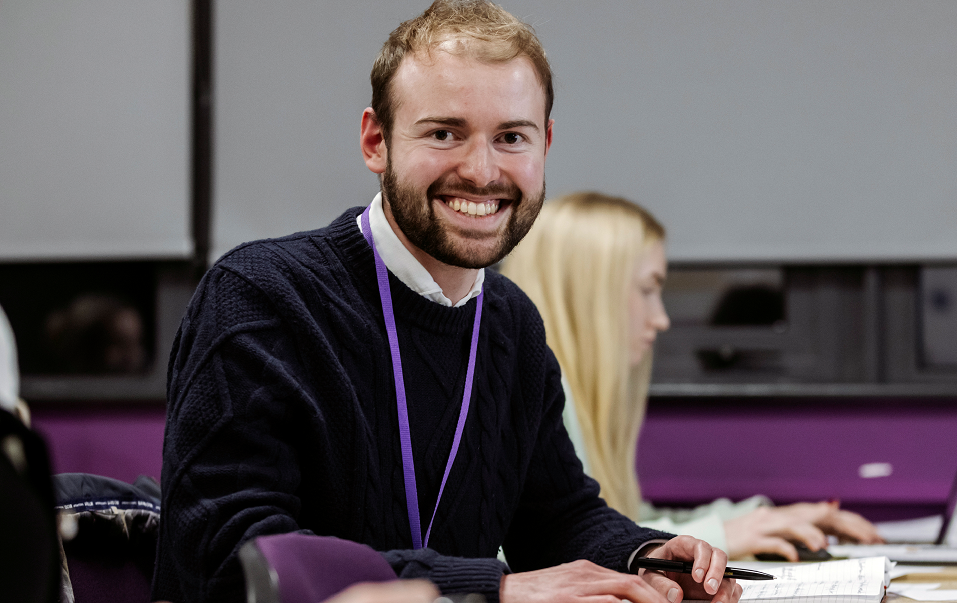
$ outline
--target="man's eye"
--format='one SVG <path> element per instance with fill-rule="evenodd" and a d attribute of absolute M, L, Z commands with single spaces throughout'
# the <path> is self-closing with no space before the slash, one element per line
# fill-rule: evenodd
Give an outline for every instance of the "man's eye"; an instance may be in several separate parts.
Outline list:
<path fill-rule="evenodd" d="M 440 130 L 433 133 L 434 138 L 439 141 L 444 141 L 448 140 L 451 136 L 451 132 L 444 130 Z"/>
<path fill-rule="evenodd" d="M 522 138 L 519 134 L 512 132 L 504 134 L 502 138 L 505 143 L 510 145 L 515 143 L 521 142 Z"/>

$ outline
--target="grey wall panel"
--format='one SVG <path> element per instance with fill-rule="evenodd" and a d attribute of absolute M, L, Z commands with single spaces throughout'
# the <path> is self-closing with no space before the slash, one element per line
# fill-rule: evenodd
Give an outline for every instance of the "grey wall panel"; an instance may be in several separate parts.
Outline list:
<path fill-rule="evenodd" d="M 587 3 L 570 0 L 504 0 L 504 7 L 536 26 L 556 73 L 555 138 L 546 169 L 550 195 L 588 188 L 623 195 L 645 203 L 668 226 L 670 258 L 691 261 L 910 261 L 957 258 L 957 3 L 946 1 L 863 0 L 787 2 L 759 0 L 719 0 L 711 2 L 609 0 Z M 367 77 L 375 53 L 391 29 L 426 6 L 422 1 L 329 3 L 289 0 L 274 3 L 232 2 L 217 5 L 217 148 L 214 213 L 214 254 L 242 241 L 325 225 L 347 206 L 367 203 L 377 189 L 376 179 L 365 169 L 358 147 L 359 118 L 371 95 Z"/>
<path fill-rule="evenodd" d="M 190 18 L 188 0 L 152 0 L 148 2 L 128 2 L 117 0 L 2 0 L 0 8 L 0 260 L 186 258 L 193 252 L 189 229 L 189 137 Z"/>

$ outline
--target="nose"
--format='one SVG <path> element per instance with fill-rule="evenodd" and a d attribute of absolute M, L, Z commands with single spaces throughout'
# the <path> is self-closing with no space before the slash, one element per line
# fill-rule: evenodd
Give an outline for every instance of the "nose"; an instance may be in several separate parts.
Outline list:
<path fill-rule="evenodd" d="M 484 141 L 476 140 L 465 146 L 464 154 L 459 163 L 457 172 L 460 177 L 478 187 L 484 187 L 499 179 L 500 173 L 494 149 Z"/>
<path fill-rule="evenodd" d="M 654 303 L 654 307 L 651 316 L 651 326 L 657 331 L 662 332 L 668 330 L 670 327 L 670 319 L 660 298 Z"/>

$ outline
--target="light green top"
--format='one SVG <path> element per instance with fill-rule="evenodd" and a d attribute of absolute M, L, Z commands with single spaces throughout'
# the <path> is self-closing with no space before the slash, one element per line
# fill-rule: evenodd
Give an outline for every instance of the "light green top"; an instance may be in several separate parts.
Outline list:
<path fill-rule="evenodd" d="M 726 498 L 720 498 L 708 504 L 690 509 L 673 509 L 656 507 L 642 500 L 640 510 L 640 524 L 644 527 L 656 529 L 682 535 L 690 535 L 723 550 L 727 550 L 727 541 L 724 526 L 724 522 L 752 511 L 761 506 L 772 506 L 771 501 L 763 496 L 757 495 L 736 503 Z M 590 474 L 590 468 L 581 427 L 568 383 L 563 376 L 562 381 L 565 393 L 565 405 L 563 413 L 564 424 L 586 473 Z"/>

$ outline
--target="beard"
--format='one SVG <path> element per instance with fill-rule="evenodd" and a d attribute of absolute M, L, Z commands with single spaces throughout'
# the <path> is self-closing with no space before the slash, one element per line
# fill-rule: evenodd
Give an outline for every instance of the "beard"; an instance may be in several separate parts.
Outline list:
<path fill-rule="evenodd" d="M 494 184 L 486 187 L 477 187 L 454 178 L 444 177 L 433 182 L 424 193 L 413 186 L 400 182 L 389 158 L 381 183 L 384 200 L 388 203 L 396 223 L 412 244 L 437 260 L 448 265 L 470 269 L 486 268 L 502 260 L 526 235 L 537 217 L 545 199 L 545 186 L 544 181 L 539 195 L 529 198 L 513 183 Z M 439 223 L 433 202 L 439 195 L 488 197 L 497 198 L 508 203 L 512 210 L 508 219 L 496 233 L 466 230 L 452 233 L 450 225 Z"/>

